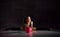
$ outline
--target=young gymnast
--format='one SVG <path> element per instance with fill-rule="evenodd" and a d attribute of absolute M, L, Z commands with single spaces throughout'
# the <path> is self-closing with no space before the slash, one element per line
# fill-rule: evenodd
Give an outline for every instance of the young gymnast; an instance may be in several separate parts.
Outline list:
<path fill-rule="evenodd" d="M 28 16 L 25 21 L 26 21 L 25 26 L 25 31 L 28 33 L 33 31 L 33 21 L 32 21 L 30 16 Z"/>

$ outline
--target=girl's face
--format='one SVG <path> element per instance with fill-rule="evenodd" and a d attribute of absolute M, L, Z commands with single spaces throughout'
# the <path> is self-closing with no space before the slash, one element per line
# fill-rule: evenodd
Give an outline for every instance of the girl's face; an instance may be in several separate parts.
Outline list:
<path fill-rule="evenodd" d="M 26 23 L 30 23 L 31 22 L 31 18 L 28 16 L 26 20 Z"/>
<path fill-rule="evenodd" d="M 31 22 L 31 17 L 28 16 L 27 18 L 28 22 Z"/>

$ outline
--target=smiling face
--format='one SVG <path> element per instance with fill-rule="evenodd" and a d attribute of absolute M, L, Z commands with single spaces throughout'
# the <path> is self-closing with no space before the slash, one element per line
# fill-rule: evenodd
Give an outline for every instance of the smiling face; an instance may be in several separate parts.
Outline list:
<path fill-rule="evenodd" d="M 29 22 L 31 22 L 31 17 L 29 15 L 27 18 L 28 23 Z"/>
<path fill-rule="evenodd" d="M 31 22 L 31 17 L 29 15 L 26 20 L 26 22 L 27 24 Z"/>

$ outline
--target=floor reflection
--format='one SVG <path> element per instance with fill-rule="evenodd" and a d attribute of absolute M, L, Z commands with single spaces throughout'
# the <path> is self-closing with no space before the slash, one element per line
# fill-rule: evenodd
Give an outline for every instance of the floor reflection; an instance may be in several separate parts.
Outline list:
<path fill-rule="evenodd" d="M 58 37 L 59 36 L 60 37 L 60 32 L 50 31 L 39 31 L 28 33 L 27 33 L 23 31 L 19 32 L 21 31 L 4 31 L 0 32 L 0 37 Z"/>
<path fill-rule="evenodd" d="M 25 37 L 33 37 L 33 33 L 27 33 L 27 36 Z"/>

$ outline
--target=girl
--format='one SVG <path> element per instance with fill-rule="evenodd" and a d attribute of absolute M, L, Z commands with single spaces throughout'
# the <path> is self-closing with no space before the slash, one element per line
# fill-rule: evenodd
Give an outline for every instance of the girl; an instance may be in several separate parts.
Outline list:
<path fill-rule="evenodd" d="M 25 26 L 25 30 L 27 33 L 32 32 L 33 25 L 33 21 L 32 21 L 30 16 L 28 16 L 25 21 L 26 21 Z"/>

